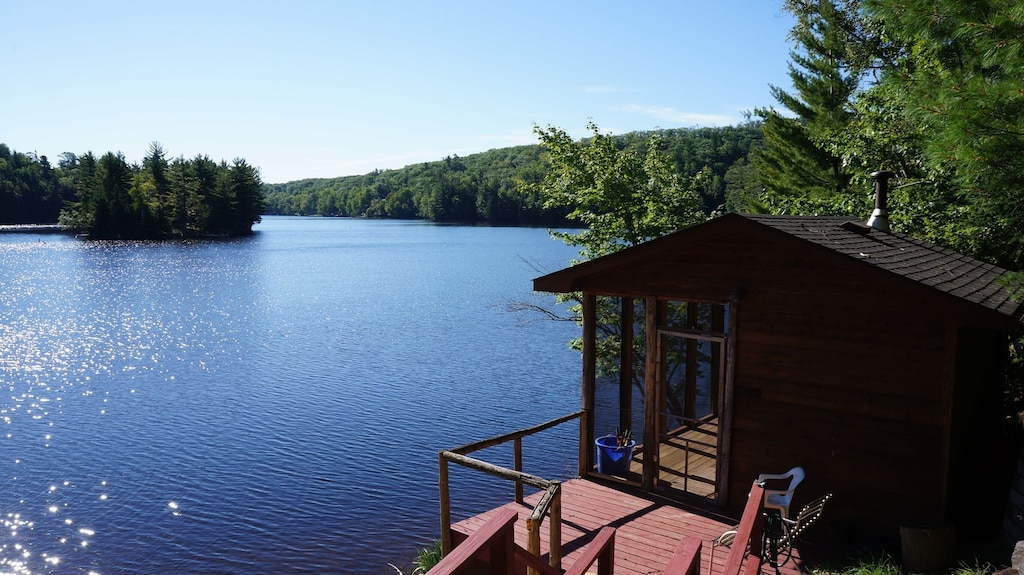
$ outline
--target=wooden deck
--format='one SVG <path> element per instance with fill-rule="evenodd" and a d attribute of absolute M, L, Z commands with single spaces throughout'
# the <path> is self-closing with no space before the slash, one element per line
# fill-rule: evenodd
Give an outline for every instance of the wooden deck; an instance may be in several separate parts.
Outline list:
<path fill-rule="evenodd" d="M 717 418 L 709 418 L 698 425 L 677 430 L 663 438 L 659 446 L 659 467 L 658 474 L 659 488 L 667 492 L 695 495 L 712 501 L 716 501 L 717 431 Z M 643 448 L 639 448 L 634 454 L 627 479 L 637 485 L 640 485 L 644 455 Z"/>
<path fill-rule="evenodd" d="M 584 479 L 573 479 L 562 484 L 562 521 L 563 570 L 571 565 L 601 528 L 607 525 L 617 528 L 615 544 L 615 575 L 648 575 L 662 573 L 681 538 L 686 535 L 699 537 L 703 543 L 700 571 L 702 575 L 720 574 L 730 550 L 727 546 L 715 549 L 713 565 L 709 563 L 711 554 L 711 540 L 737 524 L 739 519 L 722 515 L 709 506 L 688 505 L 653 496 L 631 487 L 606 484 Z M 501 506 L 519 512 L 515 536 L 516 543 L 526 549 L 526 532 L 525 521 L 541 494 L 537 493 L 526 498 L 527 505 L 512 503 Z M 498 509 L 453 524 L 453 529 L 467 535 L 480 528 Z M 791 561 L 779 569 L 783 575 L 798 575 L 802 563 L 796 550 Z M 545 520 L 542 536 L 542 553 L 547 555 L 549 520 Z M 763 573 L 775 573 L 768 565 L 761 568 Z"/>

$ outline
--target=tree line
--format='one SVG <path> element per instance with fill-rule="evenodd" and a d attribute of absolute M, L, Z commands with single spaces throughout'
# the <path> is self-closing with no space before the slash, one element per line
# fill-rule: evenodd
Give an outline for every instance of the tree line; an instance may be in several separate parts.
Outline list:
<path fill-rule="evenodd" d="M 892 229 L 1012 270 L 1001 279 L 1017 299 L 1024 298 L 1024 103 L 1020 80 L 1024 75 L 1024 6 L 1017 0 L 991 0 L 965 3 L 955 0 L 785 0 L 784 7 L 796 16 L 790 66 L 791 90 L 771 87 L 778 106 L 754 110 L 762 138 L 742 173 L 736 163 L 727 175 L 746 177 L 740 186 L 730 181 L 724 206 L 729 210 L 788 215 L 839 215 L 865 218 L 873 209 L 871 173 L 884 169 L 895 174 L 888 205 Z M 550 205 L 563 206 L 587 225 L 577 233 L 554 232 L 588 259 L 617 251 L 708 219 L 704 198 L 708 172 L 692 175 L 666 170 L 665 151 L 655 144 L 642 151 L 616 148 L 612 137 L 591 124 L 592 138 L 575 142 L 559 128 L 536 129 L 553 169 L 535 186 Z M 617 303 L 613 298 L 599 298 L 596 312 L 598 369 L 601 376 L 615 374 L 621 341 Z M 1007 415 L 1020 422 L 1024 416 L 1024 334 L 1019 328 L 1008 341 L 1010 365 L 1006 375 Z M 642 337 L 637 337 L 634 374 L 643 372 Z M 579 320 L 578 294 L 563 294 L 571 312 Z"/>
<path fill-rule="evenodd" d="M 1024 105 L 1020 79 L 1024 73 L 1024 10 L 1017 0 L 962 2 L 954 0 L 907 0 L 897 3 L 878 0 L 786 0 L 784 6 L 797 17 L 790 36 L 795 42 L 789 69 L 793 90 L 772 89 L 780 107 L 755 110 L 762 122 L 765 145 L 755 159 L 757 172 L 766 190 L 749 207 L 777 213 L 851 214 L 871 211 L 868 174 L 884 168 L 897 174 L 889 200 L 893 228 L 1015 271 L 1024 268 Z"/>
<path fill-rule="evenodd" d="M 0 223 L 56 223 L 95 239 L 144 239 L 209 236 L 235 236 L 249 234 L 264 210 L 264 187 L 257 169 L 242 159 L 218 163 L 203 155 L 187 160 L 181 157 L 169 161 L 160 143 L 153 143 L 140 165 L 129 164 L 122 154 L 109 152 L 98 158 L 91 152 L 80 155 L 67 152 L 61 154 L 55 167 L 46 157 L 12 151 L 7 145 L 0 144 Z"/>
<path fill-rule="evenodd" d="M 438 161 L 413 164 L 400 169 L 373 172 L 363 175 L 321 179 L 308 179 L 267 186 L 267 214 L 419 219 L 441 222 L 478 222 L 499 225 L 577 225 L 583 223 L 569 216 L 571 209 L 550 204 L 537 186 L 552 169 L 546 147 L 539 144 L 495 149 L 462 157 L 450 156 Z M 730 209 L 730 202 L 738 205 L 757 188 L 749 155 L 761 142 L 760 126 L 755 121 L 736 126 L 648 131 L 612 136 L 611 144 L 618 150 L 644 150 L 652 139 L 656 139 L 660 150 L 670 158 L 675 170 L 687 176 L 705 172 L 700 191 L 702 209 L 707 213 Z"/>

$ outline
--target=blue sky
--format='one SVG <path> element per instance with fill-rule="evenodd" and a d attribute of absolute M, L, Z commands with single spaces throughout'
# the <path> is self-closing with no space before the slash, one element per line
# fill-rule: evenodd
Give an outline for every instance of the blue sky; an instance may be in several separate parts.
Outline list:
<path fill-rule="evenodd" d="M 175 2 L 0 0 L 0 141 L 15 150 L 46 155 L 54 162 L 61 152 L 122 152 L 130 163 L 141 161 L 151 142 L 159 142 L 171 157 L 206 154 L 215 160 L 241 158 L 260 168 L 265 183 L 359 174 L 509 146 L 538 143 L 531 127 L 553 125 L 581 137 L 590 118 L 605 132 L 737 124 L 745 111 L 773 104 L 768 84 L 789 88 L 787 33 L 793 21 L 774 0 L 560 1 L 387 1 L 179 1 Z"/>

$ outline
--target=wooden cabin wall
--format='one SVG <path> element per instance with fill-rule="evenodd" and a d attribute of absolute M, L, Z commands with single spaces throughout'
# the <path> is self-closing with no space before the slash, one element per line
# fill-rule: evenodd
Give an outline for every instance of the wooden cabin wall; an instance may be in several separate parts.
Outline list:
<path fill-rule="evenodd" d="M 994 457 L 993 454 L 1014 454 L 1019 452 L 1020 427 L 1007 418 L 1004 411 L 1002 385 L 1006 370 L 1008 337 L 1006 332 L 988 329 L 961 328 L 958 333 L 951 443 L 951 474 L 948 498 L 949 517 L 958 524 L 970 526 L 970 533 L 981 538 L 990 538 L 997 534 L 1013 481 L 1016 464 L 1013 457 Z"/>
<path fill-rule="evenodd" d="M 979 413 L 992 413 L 995 391 L 1001 385 L 995 372 L 961 365 L 973 375 L 957 374 L 958 356 L 972 356 L 977 367 L 1004 353 L 992 344 L 995 331 L 964 344 L 964 325 L 992 328 L 997 321 L 969 304 L 824 248 L 771 230 L 740 227 L 679 246 L 666 245 L 661 250 L 577 280 L 573 289 L 594 289 L 601 293 L 736 304 L 733 394 L 733 414 L 726 495 L 730 510 L 742 509 L 752 479 L 762 472 L 783 472 L 799 464 L 808 476 L 796 493 L 794 508 L 829 491 L 835 495 L 827 510 L 828 522 L 848 526 L 851 531 L 897 538 L 899 525 L 949 519 L 953 498 L 968 495 L 970 469 L 960 473 L 949 466 L 963 464 L 970 445 L 990 436 L 991 429 L 970 424 Z M 954 409 L 954 393 L 959 401 L 965 396 L 979 402 Z"/>
<path fill-rule="evenodd" d="M 943 314 L 922 302 L 920 286 L 907 281 L 891 281 L 853 261 L 823 256 L 821 248 L 784 242 L 777 246 L 740 235 L 696 246 L 656 264 L 640 265 L 623 279 L 642 282 L 659 294 L 720 299 L 738 295 L 733 421 L 728 491 L 729 508 L 741 510 L 751 480 L 763 472 L 780 473 L 800 464 L 808 476 L 797 492 L 794 508 L 829 491 L 835 494 L 828 515 L 858 530 L 896 534 L 899 523 L 941 520 L 945 506 L 947 437 L 953 368 L 951 345 L 955 344 L 955 331 Z"/>

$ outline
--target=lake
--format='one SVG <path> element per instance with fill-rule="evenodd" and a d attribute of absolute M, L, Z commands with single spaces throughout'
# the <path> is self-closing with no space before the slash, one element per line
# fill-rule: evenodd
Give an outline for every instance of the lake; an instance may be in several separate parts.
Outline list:
<path fill-rule="evenodd" d="M 576 253 L 540 229 L 434 225 L 425 222 L 268 217 L 246 239 L 198 242 L 89 242 L 62 235 L 0 233 L 0 461 L 0 572 L 109 574 L 396 573 L 387 563 L 407 567 L 418 549 L 438 538 L 437 451 L 543 422 L 579 409 L 580 358 L 566 343 L 580 334 L 578 326 L 507 309 L 515 301 L 554 306 L 552 295 L 532 293 L 532 278 L 566 266 Z M 575 423 L 524 441 L 525 471 L 555 480 L 573 476 L 576 470 Z M 475 471 L 452 468 L 453 512 L 457 519 L 511 500 L 512 486 Z M 512 446 L 482 452 L 488 461 L 509 466 Z"/>

